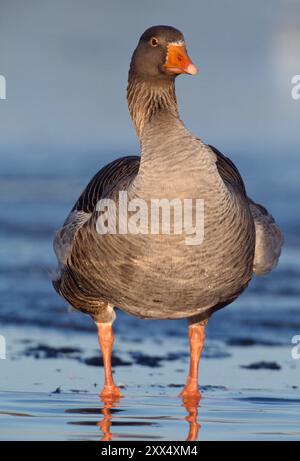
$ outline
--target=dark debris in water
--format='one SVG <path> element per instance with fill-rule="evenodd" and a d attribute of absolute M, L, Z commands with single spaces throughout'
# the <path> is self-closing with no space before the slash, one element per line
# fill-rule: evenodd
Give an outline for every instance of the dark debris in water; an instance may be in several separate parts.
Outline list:
<path fill-rule="evenodd" d="M 131 356 L 134 360 L 136 364 L 149 367 L 152 368 L 160 367 L 161 365 L 161 361 L 165 359 L 164 358 L 160 356 L 152 356 L 144 354 L 140 352 L 131 352 L 130 354 Z"/>
<path fill-rule="evenodd" d="M 208 385 L 203 385 L 205 386 L 201 386 L 200 385 L 201 391 L 225 391 L 228 389 L 224 386 Z"/>
<path fill-rule="evenodd" d="M 225 391 L 228 389 L 224 386 L 223 386 L 205 385 L 204 386 L 200 386 L 202 392 L 210 391 Z M 185 385 L 183 384 L 178 384 L 172 383 L 167 386 L 170 388 L 181 388 Z"/>
<path fill-rule="evenodd" d="M 83 390 L 79 389 L 70 389 L 70 392 L 78 394 L 83 393 L 88 393 L 88 390 L 84 389 Z"/>
<path fill-rule="evenodd" d="M 74 354 L 77 354 L 81 352 L 81 349 L 72 347 L 53 347 L 43 344 L 38 344 L 40 345 L 28 347 L 24 353 L 27 356 L 31 356 L 37 359 L 54 358 L 61 358 L 61 357 L 65 358 L 67 357 L 74 358 Z"/>
<path fill-rule="evenodd" d="M 97 356 L 93 356 L 85 359 L 83 361 L 86 365 L 93 366 L 98 366 L 103 367 L 103 360 L 101 356 Z M 115 355 L 112 356 L 111 364 L 112 362 L 112 367 L 123 366 L 131 366 L 133 362 L 126 361 L 122 359 Z"/>
<path fill-rule="evenodd" d="M 244 347 L 259 346 L 277 346 L 282 344 L 279 342 L 264 340 L 256 339 L 248 337 L 238 337 L 236 338 L 229 338 L 226 342 L 227 345 L 232 346 L 240 346 Z"/>
<path fill-rule="evenodd" d="M 64 358 L 76 360 L 85 363 L 86 365 L 103 367 L 103 361 L 101 355 L 89 357 L 85 359 L 82 358 L 82 350 L 78 348 L 66 346 L 60 347 L 54 347 L 43 344 L 37 344 L 39 345 L 27 347 L 23 353 L 25 356 L 32 357 L 36 359 L 43 359 Z M 123 366 L 128 366 L 132 365 L 132 362 L 124 360 L 114 354 L 112 357 L 112 367 Z"/>
<path fill-rule="evenodd" d="M 259 404 L 264 405 L 268 404 L 275 405 L 286 405 L 288 404 L 293 405 L 298 404 L 300 403 L 300 399 L 291 398 L 279 397 L 271 397 L 265 396 L 261 397 L 255 396 L 254 397 L 248 396 L 250 397 L 246 397 L 236 398 L 236 400 L 250 402 L 254 404 Z"/>
<path fill-rule="evenodd" d="M 273 362 L 259 361 L 261 362 L 257 362 L 247 365 L 242 365 L 239 367 L 252 370 L 259 370 L 263 369 L 270 370 L 280 370 L 281 368 L 281 367 L 277 362 Z"/>
<path fill-rule="evenodd" d="M 176 361 L 185 358 L 189 356 L 189 354 L 184 352 L 170 353 L 165 356 L 148 355 L 138 351 L 133 351 L 129 353 L 137 365 L 147 366 L 151 368 L 156 368 L 161 366 L 161 362 L 166 361 Z"/>
<path fill-rule="evenodd" d="M 82 414 L 93 415 L 97 415 L 101 414 L 102 410 L 102 408 L 100 407 L 83 407 L 79 408 L 69 408 L 65 409 L 65 413 L 72 414 Z M 110 413 L 113 414 L 117 413 L 124 412 L 124 409 L 116 408 L 110 408 Z"/>
<path fill-rule="evenodd" d="M 62 391 L 60 386 L 56 388 L 52 393 L 53 394 L 60 394 L 61 392 Z"/>

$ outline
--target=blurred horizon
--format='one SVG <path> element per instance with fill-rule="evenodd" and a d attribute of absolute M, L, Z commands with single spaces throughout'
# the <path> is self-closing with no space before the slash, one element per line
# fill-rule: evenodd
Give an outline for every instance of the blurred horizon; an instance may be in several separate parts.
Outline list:
<path fill-rule="evenodd" d="M 9 0 L 0 0 L 0 72 L 7 80 L 7 100 L 0 100 L 0 150 L 1 174 L 39 171 L 42 163 L 53 171 L 59 171 L 59 161 L 63 156 L 66 163 L 74 158 L 94 159 L 98 154 L 99 166 L 114 157 L 139 153 L 139 144 L 127 110 L 126 96 L 127 74 L 131 55 L 143 30 L 154 24 L 170 24 L 184 32 L 189 53 L 201 72 L 196 77 L 184 76 L 177 79 L 176 86 L 181 117 L 188 128 L 200 138 L 237 158 L 254 155 L 294 157 L 300 146 L 299 126 L 300 102 L 291 98 L 291 77 L 300 73 L 299 49 L 300 37 L 300 2 L 296 0 L 269 0 L 247 3 L 234 0 L 204 0 L 200 2 L 193 0 L 183 4 L 177 0 L 144 2 L 115 0 L 108 2 L 93 0 L 55 0 L 48 2 Z"/>

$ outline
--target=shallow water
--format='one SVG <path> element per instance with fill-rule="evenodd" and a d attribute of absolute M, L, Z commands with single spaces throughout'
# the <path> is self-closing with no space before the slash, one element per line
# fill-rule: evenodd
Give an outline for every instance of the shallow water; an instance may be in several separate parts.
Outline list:
<path fill-rule="evenodd" d="M 64 394 L 24 393 L 1 393 L 1 439 L 10 440 L 111 440 L 144 440 L 148 441 L 179 440 L 300 440 L 299 421 L 300 395 L 296 399 L 292 393 L 271 393 L 248 391 L 239 393 L 205 390 L 199 407 L 181 405 L 174 393 L 162 394 L 154 390 L 151 396 L 133 391 L 118 403 L 100 403 L 97 394 Z"/>
<path fill-rule="evenodd" d="M 103 383 L 103 369 L 98 360 L 100 356 L 96 336 L 84 332 L 47 330 L 43 331 L 39 328 L 10 326 L 4 329 L 8 344 L 7 359 L 1 361 L 0 440 L 211 440 L 300 440 L 299 424 L 300 404 L 299 368 L 291 357 L 290 348 L 285 346 L 225 346 L 221 340 L 208 339 L 200 370 L 200 378 L 202 397 L 200 401 L 183 401 L 178 395 L 183 387 L 187 364 L 188 343 L 184 335 L 154 334 L 148 331 L 148 337 L 143 339 L 139 336 L 143 329 L 126 337 L 117 334 L 114 355 L 114 373 L 116 382 L 120 387 L 124 397 L 118 401 L 101 401 L 98 395 Z M 248 366 L 259 360 L 264 365 L 256 370 Z M 275 360 L 277 367 L 272 366 Z"/>

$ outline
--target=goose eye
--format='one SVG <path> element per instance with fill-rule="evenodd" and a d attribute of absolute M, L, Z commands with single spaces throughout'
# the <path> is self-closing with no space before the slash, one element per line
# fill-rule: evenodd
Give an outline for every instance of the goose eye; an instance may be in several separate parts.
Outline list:
<path fill-rule="evenodd" d="M 150 43 L 152 47 L 156 47 L 158 46 L 158 42 L 157 38 L 153 37 L 152 39 L 151 37 Z"/>

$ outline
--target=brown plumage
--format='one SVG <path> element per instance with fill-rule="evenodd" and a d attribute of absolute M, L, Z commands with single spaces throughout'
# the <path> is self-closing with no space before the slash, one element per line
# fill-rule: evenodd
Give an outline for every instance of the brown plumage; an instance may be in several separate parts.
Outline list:
<path fill-rule="evenodd" d="M 196 73 L 196 69 L 187 56 L 182 33 L 167 26 L 157 26 L 147 30 L 142 36 L 131 62 L 127 95 L 129 108 L 141 145 L 141 157 L 126 157 L 113 161 L 96 174 L 77 201 L 63 226 L 56 234 L 54 246 L 59 262 L 59 270 L 53 283 L 55 288 L 73 307 L 92 316 L 97 324 L 112 323 L 115 317 L 114 306 L 140 318 L 188 318 L 191 326 L 203 328 L 212 313 L 233 301 L 247 286 L 254 272 L 262 274 L 272 269 L 278 260 L 282 243 L 282 234 L 269 213 L 247 197 L 245 186 L 236 166 L 215 148 L 205 144 L 190 133 L 179 118 L 174 85 L 175 77 L 180 73 Z M 118 204 L 118 191 L 127 191 L 129 199 L 142 199 L 149 204 L 152 199 L 204 199 L 204 241 L 199 245 L 185 245 L 185 235 L 165 234 L 98 234 L 96 226 L 100 213 L 97 209 L 99 199 L 113 199 Z M 185 390 L 192 390 L 189 384 Z"/>

